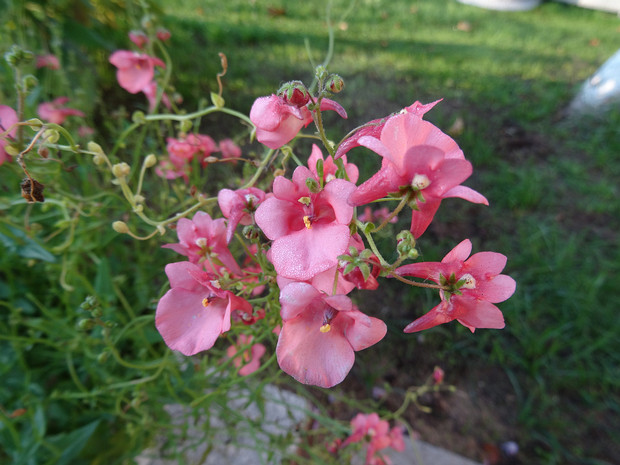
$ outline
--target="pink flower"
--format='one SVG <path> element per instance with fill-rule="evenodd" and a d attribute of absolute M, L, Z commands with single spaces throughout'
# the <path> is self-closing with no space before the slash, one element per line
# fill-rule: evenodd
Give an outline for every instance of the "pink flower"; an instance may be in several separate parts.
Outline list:
<path fill-rule="evenodd" d="M 168 264 L 165 269 L 170 282 L 171 288 L 159 301 L 156 311 L 155 323 L 167 346 L 188 356 L 208 349 L 213 346 L 219 335 L 229 330 L 231 325 L 231 313 L 238 309 L 251 309 L 250 304 L 245 300 L 219 288 L 214 276 L 204 272 L 196 265 L 186 261 Z"/>
<path fill-rule="evenodd" d="M 360 288 L 373 289 L 371 282 L 376 279 L 371 275 L 368 281 L 364 282 L 363 277 L 357 274 L 358 269 L 343 275 L 344 266 L 338 261 L 334 266 L 313 276 L 309 280 L 303 280 L 321 292 L 328 294 L 332 294 L 335 280 L 337 285 L 335 293 L 346 295 L 357 287 Z M 364 245 L 358 233 L 350 237 L 347 251 L 352 247 L 358 250 L 364 249 Z M 281 290 L 287 285 L 293 282 L 299 282 L 299 279 L 294 279 L 286 278 L 281 275 L 276 276 L 278 286 Z M 370 287 L 364 287 L 367 282 Z"/>
<path fill-rule="evenodd" d="M 171 156 L 168 160 L 161 160 L 158 165 L 155 169 L 156 174 L 161 177 L 167 179 L 176 179 L 182 176 L 188 183 L 188 175 L 190 167 L 184 159 L 180 159 L 176 157 Z"/>
<path fill-rule="evenodd" d="M 319 160 L 323 160 L 323 179 L 325 183 L 337 177 L 335 175 L 338 168 L 333 159 L 332 156 L 328 156 L 326 160 L 323 157 L 323 155 L 319 147 L 313 144 L 311 154 L 308 160 L 308 167 L 318 179 L 318 175 L 316 167 Z M 343 165 L 349 181 L 355 184 L 359 177 L 359 171 L 356 165 L 347 162 L 346 155 L 343 158 Z"/>
<path fill-rule="evenodd" d="M 265 354 L 266 350 L 265 345 L 258 343 L 252 344 L 253 336 L 239 335 L 237 344 L 229 346 L 226 353 L 229 358 L 234 358 L 233 362 L 236 367 L 240 369 L 238 373 L 242 376 L 248 375 L 256 371 L 260 366 L 260 358 Z M 245 349 L 240 355 L 236 355 L 241 349 Z M 250 349 L 244 348 L 251 345 Z"/>
<path fill-rule="evenodd" d="M 228 189 L 223 189 L 218 192 L 218 203 L 223 215 L 228 219 L 226 239 L 229 244 L 232 239 L 236 226 L 240 223 L 243 225 L 249 225 L 254 223 L 253 216 L 257 208 L 265 198 L 265 193 L 260 189 L 251 187 L 246 189 L 239 189 L 235 191 Z"/>
<path fill-rule="evenodd" d="M 222 218 L 214 220 L 206 212 L 198 211 L 191 220 L 182 217 L 177 224 L 177 232 L 180 243 L 167 244 L 162 247 L 171 249 L 182 255 L 187 256 L 192 263 L 202 263 L 210 273 L 220 274 L 220 270 L 223 265 L 233 273 L 239 274 L 241 270 L 229 250 L 225 239 L 226 229 L 225 220 Z"/>
<path fill-rule="evenodd" d="M 199 148 L 196 141 L 191 141 L 187 139 L 178 139 L 170 137 L 166 139 L 167 145 L 167 150 L 171 158 L 174 157 L 180 160 L 191 161 L 196 153 L 198 153 Z"/>
<path fill-rule="evenodd" d="M 365 136 L 371 136 L 375 138 L 379 138 L 386 123 L 389 119 L 399 114 L 407 113 L 411 113 L 421 117 L 436 105 L 440 100 L 427 104 L 422 104 L 418 101 L 414 102 L 411 106 L 405 108 L 399 112 L 390 115 L 386 117 L 370 121 L 362 126 L 352 135 L 341 143 L 336 150 L 335 159 L 339 158 L 353 148 L 360 145 L 359 139 Z"/>
<path fill-rule="evenodd" d="M 250 112 L 250 118 L 256 127 L 256 139 L 271 149 L 278 149 L 293 139 L 302 128 L 308 126 L 313 120 L 312 114 L 306 106 L 299 108 L 289 104 L 282 98 L 272 93 L 272 96 L 260 97 L 254 103 Z M 323 99 L 321 105 L 321 111 L 328 110 L 334 110 L 343 118 L 347 117 L 343 108 L 335 102 L 328 99 Z"/>
<path fill-rule="evenodd" d="M 5 146 L 10 143 L 16 134 L 17 128 L 13 127 L 7 134 L 2 134 L 18 122 L 18 118 L 16 112 L 10 106 L 0 105 L 0 135 L 1 133 L 0 140 L 0 166 L 6 161 L 11 159 L 10 155 L 6 153 Z"/>
<path fill-rule="evenodd" d="M 45 102 L 39 105 L 37 111 L 40 118 L 51 123 L 62 125 L 68 116 L 77 116 L 84 117 L 85 115 L 82 111 L 75 109 L 63 107 L 69 101 L 69 97 L 60 97 L 50 102 Z"/>
<path fill-rule="evenodd" d="M 235 144 L 232 140 L 227 138 L 220 141 L 219 144 L 219 149 L 221 152 L 223 158 L 237 158 L 241 157 L 242 153 L 241 148 Z"/>
<path fill-rule="evenodd" d="M 219 150 L 218 146 L 215 142 L 210 136 L 201 134 L 190 134 L 186 136 L 186 141 L 194 147 L 196 151 L 196 154 L 200 154 L 201 165 L 206 166 L 207 162 L 204 160 L 208 157 L 214 152 L 220 151 Z"/>
<path fill-rule="evenodd" d="M 86 138 L 93 135 L 95 131 L 94 129 L 88 126 L 83 125 L 78 128 L 78 133 L 79 137 Z"/>
<path fill-rule="evenodd" d="M 148 42 L 148 37 L 143 31 L 137 30 L 133 30 L 135 31 L 130 31 L 128 35 L 130 40 L 139 48 L 142 49 Z"/>
<path fill-rule="evenodd" d="M 351 426 L 353 430 L 352 434 L 344 441 L 343 447 L 355 442 L 368 441 L 365 465 L 390 463 L 388 457 L 381 456 L 375 454 L 380 450 L 390 447 L 398 451 L 404 451 L 405 445 L 401 427 L 395 426 L 390 431 L 389 424 L 386 420 L 381 420 L 377 413 L 365 414 L 359 414 L 356 415 L 351 422 Z"/>
<path fill-rule="evenodd" d="M 380 140 L 372 136 L 363 136 L 357 141 L 362 145 L 374 151 L 383 157 L 381 169 L 368 180 L 358 187 L 348 200 L 354 205 L 359 206 L 391 194 L 407 195 L 415 203 L 410 230 L 416 238 L 422 235 L 432 220 L 443 198 L 458 197 L 476 203 L 488 204 L 486 198 L 477 192 L 460 184 L 472 174 L 472 164 L 465 159 L 456 142 L 433 125 L 414 113 L 407 112 L 389 118 L 382 130 Z"/>
<path fill-rule="evenodd" d="M 150 83 L 153 79 L 155 66 L 165 67 L 165 63 L 158 58 L 143 54 L 124 50 L 120 50 L 113 53 L 109 59 L 110 63 L 117 67 L 117 79 L 120 86 L 129 92 L 134 94 L 144 90 Z"/>
<path fill-rule="evenodd" d="M 390 215 L 390 211 L 387 207 L 383 207 L 373 210 L 372 210 L 370 206 L 365 206 L 363 213 L 358 215 L 358 219 L 363 222 L 375 222 L 380 223 L 386 219 Z M 398 220 L 397 216 L 395 216 L 390 219 L 389 223 L 396 223 Z"/>
<path fill-rule="evenodd" d="M 163 28 L 159 28 L 156 33 L 157 38 L 162 41 L 164 42 L 170 39 L 171 35 L 170 31 L 167 31 L 169 30 Z"/>
<path fill-rule="evenodd" d="M 469 258 L 473 244 L 468 240 L 464 240 L 445 256 L 441 262 L 427 262 L 405 265 L 396 269 L 395 273 L 402 276 L 412 276 L 433 281 L 444 286 L 450 287 L 449 291 L 440 291 L 441 303 L 424 315 L 408 325 L 404 331 L 408 333 L 427 329 L 456 319 L 473 332 L 477 328 L 503 328 L 505 325 L 502 313 L 494 304 L 508 299 L 515 291 L 517 283 L 511 277 L 499 273 L 504 269 L 507 259 L 503 254 L 492 252 L 479 252 Z"/>
<path fill-rule="evenodd" d="M 343 381 L 353 365 L 356 351 L 362 350 L 380 341 L 386 335 L 387 327 L 381 320 L 365 315 L 356 308 L 349 298 L 343 295 L 329 296 L 320 292 L 309 284 L 300 282 L 287 285 L 280 293 L 281 313 L 283 324 L 276 350 L 278 362 L 283 371 L 294 377 L 297 381 L 326 388 L 331 387 Z"/>
<path fill-rule="evenodd" d="M 318 181 L 308 168 L 301 166 L 294 171 L 292 181 L 280 176 L 276 177 L 273 184 L 273 196 L 265 200 L 258 208 L 255 214 L 255 221 L 267 237 L 273 241 L 269 254 L 270 259 L 278 273 L 284 277 L 300 281 L 305 281 L 337 264 L 337 257 L 345 252 L 349 241 L 350 234 L 348 225 L 352 219 L 353 209 L 346 200 L 355 187 L 352 183 L 341 179 L 335 179 L 327 183 L 322 190 L 318 190 Z M 308 187 L 307 182 L 315 185 L 316 189 L 313 193 Z"/>
<path fill-rule="evenodd" d="M 45 67 L 54 70 L 60 69 L 60 64 L 58 59 L 55 55 L 51 54 L 47 54 L 45 55 L 41 55 L 36 57 L 36 67 L 41 68 Z"/>

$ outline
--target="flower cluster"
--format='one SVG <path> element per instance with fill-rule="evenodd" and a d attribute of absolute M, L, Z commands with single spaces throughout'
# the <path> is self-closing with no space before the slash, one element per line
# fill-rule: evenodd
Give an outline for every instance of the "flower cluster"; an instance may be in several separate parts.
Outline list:
<path fill-rule="evenodd" d="M 385 420 L 381 420 L 377 413 L 365 414 L 359 413 L 351 421 L 352 434 L 343 442 L 332 449 L 333 453 L 353 443 L 363 443 L 366 453 L 364 465 L 389 465 L 391 462 L 390 458 L 379 452 L 390 447 L 399 452 L 404 451 L 405 445 L 403 434 L 403 428 L 399 426 L 389 427 L 389 423 Z"/>
<path fill-rule="evenodd" d="M 314 144 L 305 165 L 296 167 L 289 179 L 283 172 L 274 179 L 269 194 L 255 187 L 219 191 L 218 200 L 224 220 L 199 211 L 192 220 L 180 219 L 177 225 L 178 243 L 165 246 L 187 257 L 189 261 L 170 264 L 166 269 L 171 288 L 157 305 L 156 326 L 169 346 L 189 356 L 213 346 L 219 335 L 231 329 L 231 322 L 254 323 L 265 315 L 265 309 L 253 310 L 253 298 L 277 284 L 279 299 L 266 310 L 277 309 L 281 326 L 275 351 L 280 368 L 300 382 L 327 388 L 342 382 L 354 364 L 356 352 L 378 343 L 388 332 L 385 322 L 362 312 L 348 295 L 355 289 L 378 289 L 381 276 L 400 280 L 411 285 L 438 288 L 441 303 L 405 328 L 405 333 L 423 330 L 455 319 L 470 329 L 504 327 L 502 312 L 494 305 L 508 298 L 515 292 L 515 281 L 502 273 L 507 257 L 491 251 L 471 254 L 471 242 L 465 239 L 440 262 L 402 263 L 417 258 L 416 241 L 424 234 L 444 199 L 456 198 L 487 205 L 486 197 L 463 184 L 472 173 L 472 166 L 455 141 L 423 117 L 437 102 L 422 104 L 417 102 L 399 112 L 364 124 L 335 146 L 325 138 L 322 111 L 333 110 L 344 119 L 348 115 L 338 103 L 325 97 L 342 90 L 343 80 L 322 70 L 317 71 L 319 88 L 315 96 L 299 81 L 285 84 L 277 94 L 257 99 L 250 112 L 257 140 L 269 148 L 269 155 L 292 141 L 302 129 L 314 122 L 328 152 L 327 156 Z M 168 138 L 169 161 L 175 168 L 162 172 L 169 178 L 183 176 L 186 162 L 197 156 L 203 164 L 218 147 L 209 136 L 188 135 L 178 139 Z M 370 434 L 367 463 L 384 463 L 374 452 L 389 446 L 400 448 L 397 432 L 387 434 L 387 424 L 371 416 L 355 418 L 355 431 L 346 444 Z M 406 207 L 411 211 L 410 227 L 397 235 L 397 260 L 391 263 L 382 256 L 371 236 L 393 222 Z M 383 159 L 379 170 L 358 186 L 359 169 L 347 159 L 347 153 L 359 146 L 367 147 Z M 242 368 L 242 375 L 257 369 L 258 359 L 266 349 L 246 336 L 238 341 L 244 347 L 242 357 L 236 344 L 228 352 L 239 367 L 242 360 L 253 363 Z M 244 269 L 240 268 L 228 247 L 239 224 L 244 225 L 253 248 L 245 247 L 248 260 Z M 392 210 L 386 207 L 373 211 L 370 204 L 377 201 L 398 203 Z M 374 218 L 382 223 L 377 227 L 370 221 Z M 264 254 L 263 260 L 257 259 L 255 254 Z M 145 68 L 154 64 L 146 59 Z M 358 218 L 357 207 L 364 207 Z"/>

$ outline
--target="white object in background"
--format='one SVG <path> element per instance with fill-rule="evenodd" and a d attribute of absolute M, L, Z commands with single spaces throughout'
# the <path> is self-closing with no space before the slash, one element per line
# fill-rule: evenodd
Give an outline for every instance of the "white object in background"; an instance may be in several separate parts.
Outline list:
<path fill-rule="evenodd" d="M 569 108 L 570 112 L 577 114 L 584 112 L 592 112 L 596 110 L 603 109 L 615 103 L 620 103 L 620 49 L 615 54 L 610 57 L 593 75 L 586 80 L 576 97 L 573 100 Z"/>
<path fill-rule="evenodd" d="M 620 0 L 557 0 L 561 2 L 572 4 L 580 7 L 599 10 L 617 13 L 620 14 Z"/>
<path fill-rule="evenodd" d="M 456 0 L 461 3 L 482 8 L 503 11 L 521 11 L 530 10 L 538 6 L 541 2 L 541 0 Z"/>

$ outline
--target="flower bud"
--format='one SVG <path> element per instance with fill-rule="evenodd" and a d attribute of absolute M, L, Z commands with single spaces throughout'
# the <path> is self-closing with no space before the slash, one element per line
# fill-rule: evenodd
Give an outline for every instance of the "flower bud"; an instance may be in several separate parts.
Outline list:
<path fill-rule="evenodd" d="M 162 41 L 164 42 L 170 39 L 171 35 L 170 31 L 167 31 L 169 30 L 163 28 L 159 28 L 156 33 L 157 38 Z"/>
<path fill-rule="evenodd" d="M 137 124 L 145 124 L 146 122 L 145 116 L 144 112 L 137 110 L 139 111 L 135 111 L 132 115 L 132 121 Z"/>
<path fill-rule="evenodd" d="M 105 164 L 105 157 L 101 154 L 95 154 L 93 158 L 93 162 L 98 166 L 103 164 L 104 162 Z"/>
<path fill-rule="evenodd" d="M 338 75 L 336 74 L 332 74 L 327 80 L 325 88 L 330 92 L 334 93 L 338 93 L 342 91 L 344 87 L 344 82 L 342 78 Z"/>
<path fill-rule="evenodd" d="M 283 98 L 287 104 L 298 107 L 299 108 L 304 106 L 308 103 L 310 96 L 304 84 L 300 81 L 291 81 L 282 85 L 276 94 Z"/>
<path fill-rule="evenodd" d="M 95 141 L 89 141 L 87 145 L 87 150 L 91 152 L 103 154 L 104 153 L 103 150 L 100 145 L 94 142 Z"/>
<path fill-rule="evenodd" d="M 157 162 L 157 158 L 154 154 L 150 154 L 145 158 L 144 163 L 145 168 L 149 168 L 154 166 Z"/>
<path fill-rule="evenodd" d="M 129 165 L 124 162 L 120 162 L 122 163 L 115 164 L 112 168 L 112 173 L 113 173 L 115 177 L 120 178 L 126 177 L 130 173 L 131 169 Z"/>
<path fill-rule="evenodd" d="M 322 81 L 326 79 L 328 75 L 328 72 L 326 67 L 322 65 L 318 65 L 315 70 L 315 74 L 316 78 L 320 81 Z"/>
<path fill-rule="evenodd" d="M 47 142 L 53 144 L 55 144 L 59 139 L 59 134 L 57 130 L 53 129 L 46 129 L 43 134 L 43 139 Z"/>
<path fill-rule="evenodd" d="M 43 124 L 41 120 L 37 118 L 31 118 L 25 122 L 31 129 L 35 131 L 39 130 L 42 126 Z"/>
<path fill-rule="evenodd" d="M 106 362 L 109 356 L 109 352 L 107 351 L 100 353 L 97 357 L 97 362 L 102 364 Z"/>
<path fill-rule="evenodd" d="M 95 322 L 91 319 L 83 319 L 78 322 L 78 329 L 86 331 L 91 329 L 95 326 Z"/>
<path fill-rule="evenodd" d="M 145 197 L 144 196 L 139 194 L 134 196 L 134 201 L 137 203 L 143 203 L 145 201 Z"/>
<path fill-rule="evenodd" d="M 34 54 L 31 52 L 23 49 L 16 45 L 13 45 L 10 51 L 5 54 L 5 59 L 9 65 L 13 67 L 17 67 L 22 65 L 26 65 L 34 60 Z"/>
<path fill-rule="evenodd" d="M 192 126 L 193 125 L 191 120 L 184 120 L 180 122 L 179 126 L 179 130 L 184 133 L 186 133 L 191 130 Z"/>
<path fill-rule="evenodd" d="M 397 251 L 399 256 L 408 258 L 413 259 L 417 258 L 419 254 L 415 246 L 415 239 L 412 233 L 408 230 L 404 230 L 400 232 L 396 235 L 397 243 Z"/>
<path fill-rule="evenodd" d="M 214 92 L 211 92 L 210 96 L 213 104 L 216 108 L 223 108 L 225 105 L 225 101 L 222 96 Z"/>
<path fill-rule="evenodd" d="M 11 156 L 15 156 L 19 155 L 20 151 L 14 144 L 9 144 L 5 146 L 4 149 L 7 154 Z"/>
<path fill-rule="evenodd" d="M 243 228 L 242 232 L 243 236 L 249 240 L 255 240 L 259 238 L 260 236 L 260 229 L 255 225 L 248 225 Z"/>
<path fill-rule="evenodd" d="M 112 227 L 114 231 L 121 234 L 125 234 L 129 232 L 129 229 L 126 223 L 122 221 L 116 221 L 112 223 Z"/>
<path fill-rule="evenodd" d="M 38 80 L 35 76 L 31 75 L 27 75 L 23 77 L 22 81 L 22 85 L 25 92 L 29 93 L 36 88 L 38 84 Z"/>

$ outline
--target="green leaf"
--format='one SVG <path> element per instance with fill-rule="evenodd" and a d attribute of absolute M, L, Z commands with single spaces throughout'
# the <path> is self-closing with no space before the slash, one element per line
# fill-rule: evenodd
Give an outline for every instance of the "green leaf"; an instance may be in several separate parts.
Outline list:
<path fill-rule="evenodd" d="M 101 420 L 96 420 L 88 424 L 67 434 L 61 434 L 49 439 L 58 449 L 64 450 L 56 465 L 64 465 L 73 463 L 94 433 Z"/>
<path fill-rule="evenodd" d="M 28 259 L 34 259 L 52 263 L 56 261 L 56 257 L 33 239 L 27 236 L 25 232 L 19 229 L 8 225 L 0 224 L 0 243 L 6 248 L 9 253 L 15 254 Z"/>

